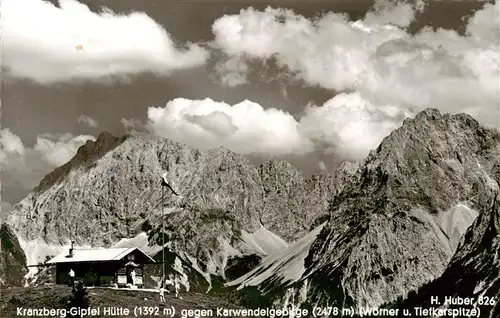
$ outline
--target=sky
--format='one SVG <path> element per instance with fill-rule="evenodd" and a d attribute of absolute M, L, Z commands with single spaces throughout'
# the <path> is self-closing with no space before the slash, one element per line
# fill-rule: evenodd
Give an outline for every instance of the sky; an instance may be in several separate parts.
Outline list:
<path fill-rule="evenodd" d="M 404 120 L 429 107 L 452 113 L 467 112 L 487 126 L 500 128 L 500 48 L 499 3 L 494 1 L 301 1 L 241 1 L 95 0 L 81 1 L 3 0 L 0 7 L 2 36 L 2 87 L 0 153 L 2 195 L 1 206 L 4 213 L 36 186 L 43 176 L 69 160 L 81 145 L 105 130 L 116 135 L 143 132 L 179 141 L 196 148 L 207 149 L 222 146 L 260 162 L 275 157 L 289 160 L 306 174 L 330 171 L 344 160 L 361 160 Z"/>

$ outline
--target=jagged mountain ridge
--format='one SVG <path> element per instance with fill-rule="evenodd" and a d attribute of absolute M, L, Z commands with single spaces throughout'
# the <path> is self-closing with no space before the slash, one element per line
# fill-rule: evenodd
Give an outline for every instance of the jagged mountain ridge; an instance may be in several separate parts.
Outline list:
<path fill-rule="evenodd" d="M 277 284 L 276 276 L 285 276 L 279 271 L 262 281 L 258 274 L 247 279 L 251 287 L 240 286 L 244 298 L 245 291 L 255 295 L 255 289 L 268 292 L 264 305 L 275 303 L 280 306 L 293 300 L 295 305 L 310 306 L 378 306 L 419 287 L 440 275 L 445 269 L 461 237 L 480 211 L 485 211 L 490 207 L 489 203 L 499 190 L 500 176 L 500 132 L 480 127 L 478 122 L 466 114 L 442 114 L 436 109 L 427 109 L 412 119 L 406 119 L 402 126 L 386 137 L 377 149 L 372 151 L 353 177 L 343 184 L 342 190 L 333 196 L 329 209 L 331 214 L 318 218 L 315 224 L 327 223 L 310 247 L 307 257 L 301 261 L 306 270 L 299 280 L 290 280 Z"/>
<path fill-rule="evenodd" d="M 102 132 L 96 141 L 89 140 L 77 150 L 77 154 L 73 157 L 65 164 L 55 169 L 44 177 L 33 191 L 39 193 L 43 192 L 49 188 L 54 184 L 61 181 L 70 173 L 72 169 L 81 168 L 82 170 L 86 170 L 92 167 L 97 160 L 116 147 L 117 147 L 127 139 L 127 136 L 119 137 L 114 136 L 107 132 Z"/>
<path fill-rule="evenodd" d="M 222 275 L 227 259 L 240 253 L 251 254 L 252 250 L 242 238 L 243 233 L 254 233 L 262 227 L 289 242 L 296 240 L 308 232 L 312 221 L 327 209 L 329 195 L 348 174 L 339 176 L 327 175 L 305 178 L 293 167 L 284 161 L 272 160 L 256 168 L 245 158 L 222 148 L 203 152 L 166 139 L 142 136 L 126 136 L 119 138 L 103 132 L 95 142 L 88 141 L 69 162 L 46 176 L 37 188 L 16 206 L 7 221 L 23 242 L 39 241 L 55 246 L 67 244 L 70 239 L 76 240 L 76 245 L 109 246 L 126 237 L 133 237 L 143 232 L 150 233 L 151 244 L 159 243 L 162 214 L 167 213 L 164 222 L 167 240 L 172 241 L 173 252 L 190 256 L 201 263 L 200 267 L 212 274 Z M 178 198 L 167 192 L 162 206 L 160 176 L 163 171 L 167 172 L 169 181 L 184 198 Z"/>

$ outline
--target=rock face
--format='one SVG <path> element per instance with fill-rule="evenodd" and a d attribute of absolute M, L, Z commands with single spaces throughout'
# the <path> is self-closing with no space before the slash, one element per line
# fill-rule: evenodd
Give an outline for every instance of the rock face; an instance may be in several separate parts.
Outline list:
<path fill-rule="evenodd" d="M 463 237 L 457 250 L 443 274 L 430 283 L 424 285 L 417 291 L 410 293 L 406 298 L 402 297 L 388 306 L 394 308 L 415 308 L 413 307 L 448 309 L 468 308 L 480 307 L 481 317 L 488 317 L 492 318 L 500 316 L 500 258 L 500 195 L 496 195 L 489 208 L 481 213 Z M 445 303 L 447 297 L 455 299 L 474 298 L 473 305 L 453 305 Z M 430 303 L 431 297 L 437 297 L 441 305 Z"/>
<path fill-rule="evenodd" d="M 8 219 L 8 223 L 24 242 L 41 241 L 45 244 L 55 246 L 66 244 L 71 239 L 76 240 L 76 245 L 109 246 L 124 238 L 134 237 L 142 232 L 149 233 L 151 244 L 161 244 L 161 230 L 164 225 L 166 241 L 170 242 L 172 251 L 198 262 L 197 266 L 206 274 L 224 275 L 224 268 L 231 257 L 255 254 L 264 257 L 266 253 L 244 238 L 262 228 L 287 242 L 293 242 L 308 232 L 312 221 L 327 210 L 329 196 L 339 178 L 331 176 L 318 176 L 307 180 L 288 163 L 273 160 L 259 167 L 252 166 L 246 158 L 221 148 L 202 152 L 169 140 L 149 137 L 129 136 L 118 138 L 103 132 L 95 142 L 88 141 L 69 162 L 46 176 L 37 188 L 16 206 Z M 161 172 L 167 172 L 169 181 L 182 198 L 177 197 L 165 191 L 165 200 L 162 205 Z"/>
<path fill-rule="evenodd" d="M 307 257 L 300 261 L 305 269 L 299 279 L 277 280 L 275 276 L 286 277 L 279 267 L 280 259 L 268 265 L 268 268 L 277 268 L 274 275 L 266 278 L 260 272 L 246 279 L 241 292 L 255 293 L 255 288 L 267 292 L 266 305 L 276 302 L 282 304 L 292 301 L 303 306 L 324 305 L 344 307 L 378 306 L 419 287 L 442 274 L 455 251 L 461 237 L 480 211 L 490 210 L 492 200 L 499 193 L 500 173 L 500 132 L 483 128 L 470 116 L 462 114 L 453 115 L 441 114 L 437 110 L 429 109 L 420 113 L 413 119 L 407 119 L 402 126 L 387 136 L 377 149 L 372 151 L 353 176 L 344 182 L 340 191 L 333 195 L 329 209 L 330 213 L 316 220 L 315 225 L 326 223 L 309 248 Z"/>
<path fill-rule="evenodd" d="M 25 274 L 27 273 L 26 258 L 16 236 L 6 223 L 2 223 L 0 226 L 0 287 L 7 286 L 22 286 Z"/>

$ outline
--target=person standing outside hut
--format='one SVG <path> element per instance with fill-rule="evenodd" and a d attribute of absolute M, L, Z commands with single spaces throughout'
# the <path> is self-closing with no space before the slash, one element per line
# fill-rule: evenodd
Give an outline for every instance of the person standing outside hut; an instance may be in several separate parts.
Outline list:
<path fill-rule="evenodd" d="M 73 269 L 70 269 L 69 274 L 70 280 L 70 284 L 73 289 L 75 288 L 75 271 L 74 273 Z"/>
<path fill-rule="evenodd" d="M 131 274 L 132 288 L 134 288 L 135 284 L 136 274 L 134 269 L 133 271 L 132 269 Z"/>

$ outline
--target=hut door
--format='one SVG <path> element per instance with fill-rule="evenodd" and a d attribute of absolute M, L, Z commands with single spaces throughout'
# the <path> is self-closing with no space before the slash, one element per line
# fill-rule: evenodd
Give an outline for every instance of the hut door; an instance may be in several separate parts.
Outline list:
<path fill-rule="evenodd" d="M 132 275 L 132 270 L 133 270 L 135 269 L 131 266 L 127 266 L 126 270 L 127 276 L 126 274 L 127 278 L 127 284 L 133 284 Z"/>

